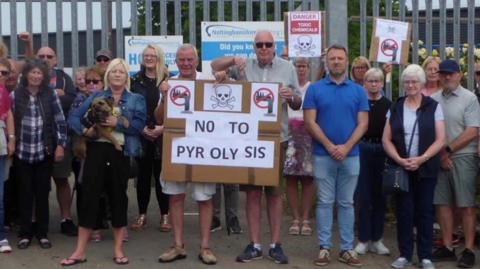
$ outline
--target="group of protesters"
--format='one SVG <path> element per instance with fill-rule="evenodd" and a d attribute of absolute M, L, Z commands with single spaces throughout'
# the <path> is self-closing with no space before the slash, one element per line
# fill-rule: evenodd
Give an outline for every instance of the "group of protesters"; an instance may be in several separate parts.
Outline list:
<path fill-rule="evenodd" d="M 42 248 L 52 248 L 48 235 L 50 179 L 54 179 L 60 211 L 61 233 L 78 238 L 73 254 L 59 262 L 63 267 L 87 262 L 86 248 L 89 242 L 102 240 L 101 231 L 111 225 L 113 229 L 113 262 L 121 266 L 130 262 L 123 250 L 123 243 L 128 240 L 127 196 L 128 180 L 133 176 L 137 178 L 138 215 L 131 225 L 131 230 L 140 231 L 147 227 L 147 213 L 153 177 L 160 214 L 160 231 L 173 233 L 173 245 L 157 258 L 159 262 L 170 262 L 187 257 L 184 236 L 184 216 L 186 183 L 169 181 L 161 176 L 162 140 L 165 101 L 170 87 L 167 79 L 212 80 L 221 83 L 230 79 L 257 82 L 275 82 L 280 84 L 279 95 L 281 102 L 280 158 L 292 220 L 287 234 L 309 236 L 316 230 L 319 250 L 315 265 L 326 266 L 331 260 L 333 218 L 336 209 L 340 240 L 339 261 L 352 266 L 363 266 L 359 256 L 368 252 L 389 256 L 390 251 L 383 242 L 387 196 L 382 190 L 382 172 L 386 164 L 397 164 L 408 174 L 409 190 L 394 194 L 399 255 L 391 265 L 394 269 L 412 265 L 415 241 L 419 266 L 429 269 L 434 268 L 434 262 L 457 261 L 459 267 L 470 268 L 475 265 L 476 191 L 479 152 L 480 105 L 475 94 L 461 86 L 462 73 L 457 62 L 429 56 L 422 65 L 410 64 L 402 72 L 399 83 L 406 94 L 392 103 L 384 94 L 385 74 L 393 69 L 388 63 L 383 69 L 373 68 L 365 57 L 356 57 L 348 76 L 348 50 L 338 43 L 330 46 L 323 57 L 318 81 L 309 82 L 310 62 L 308 58 L 283 59 L 275 54 L 276 45 L 271 31 L 257 31 L 254 40 L 255 58 L 223 57 L 211 62 L 212 74 L 198 72 L 199 57 L 195 46 L 186 43 L 178 48 L 175 61 L 180 73 L 170 77 L 162 48 L 148 44 L 143 51 L 141 70 L 130 78 L 128 64 L 105 48 L 97 52 L 95 66 L 76 69 L 74 79 L 58 68 L 54 50 L 44 46 L 34 54 L 30 35 L 26 32 L 19 35 L 26 45 L 26 59 L 18 62 L 7 58 L 9 52 L 4 45 L 0 45 L 0 126 L 4 132 L 0 137 L 0 183 L 0 199 L 0 253 L 12 252 L 3 227 L 17 221 L 19 228 L 18 249 L 28 249 L 34 236 Z M 217 258 L 210 247 L 210 233 L 222 229 L 220 213 L 222 186 L 225 203 L 225 222 L 228 233 L 243 233 L 237 213 L 239 191 L 245 192 L 246 229 L 250 243 L 236 258 L 237 263 L 264 258 L 261 237 L 261 198 L 265 192 L 270 238 L 267 257 L 279 264 L 288 264 L 288 258 L 281 245 L 281 228 L 283 209 L 281 187 L 204 183 L 189 183 L 192 196 L 198 205 L 200 237 L 199 260 L 205 264 L 217 264 Z M 71 218 L 71 187 L 67 181 L 72 171 L 75 177 L 78 228 Z M 463 231 L 464 249 L 458 257 L 455 251 L 458 226 Z M 97 109 L 111 113 L 99 121 L 94 113 Z M 310 210 L 316 197 L 315 222 L 310 221 Z M 441 239 L 434 238 L 435 222 L 440 225 Z M 354 247 L 356 221 L 358 241 Z M 480 83 L 480 64 L 476 76 Z M 14 158 L 10 169 L 9 157 Z"/>

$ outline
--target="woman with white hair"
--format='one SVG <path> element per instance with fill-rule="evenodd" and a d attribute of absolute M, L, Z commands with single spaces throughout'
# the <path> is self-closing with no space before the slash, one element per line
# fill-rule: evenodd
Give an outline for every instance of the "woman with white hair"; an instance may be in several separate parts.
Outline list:
<path fill-rule="evenodd" d="M 140 95 L 129 92 L 130 82 L 128 75 L 128 64 L 122 59 L 118 58 L 111 61 L 107 68 L 105 75 L 105 90 L 92 94 L 75 110 L 69 116 L 68 124 L 77 134 L 81 134 L 89 138 L 83 170 L 82 182 L 80 186 L 83 196 L 78 207 L 78 215 L 79 223 L 77 245 L 75 250 L 71 256 L 61 261 L 61 266 L 69 266 L 86 261 L 86 247 L 90 236 L 97 223 L 97 213 L 99 209 L 99 201 L 101 194 L 105 192 L 110 203 L 111 219 L 114 241 L 114 253 L 113 260 L 115 264 L 123 265 L 129 262 L 123 251 L 123 239 L 126 231 L 128 198 L 126 194 L 130 165 L 130 157 L 138 156 L 140 149 L 140 136 L 145 125 L 146 111 L 144 98 Z M 99 98 L 104 98 L 113 102 L 113 115 L 107 117 L 101 125 L 112 129 L 112 135 L 122 147 L 120 151 L 110 141 L 97 135 L 95 129 L 95 124 L 84 118 L 93 101 Z"/>
<path fill-rule="evenodd" d="M 431 98 L 420 94 L 426 80 L 425 73 L 419 65 L 411 64 L 403 71 L 400 81 L 406 96 L 399 98 L 389 111 L 382 138 L 383 145 L 391 163 L 396 163 L 408 172 L 409 187 L 408 191 L 396 193 L 397 238 L 400 257 L 391 264 L 393 268 L 403 268 L 411 264 L 414 244 L 413 227 L 417 227 L 417 254 L 422 267 L 429 269 L 435 268 L 431 261 L 434 213 L 433 202 L 434 191 L 437 179 L 437 174 L 440 168 L 440 159 L 438 153 L 445 144 L 445 129 L 443 113 L 439 104 Z"/>

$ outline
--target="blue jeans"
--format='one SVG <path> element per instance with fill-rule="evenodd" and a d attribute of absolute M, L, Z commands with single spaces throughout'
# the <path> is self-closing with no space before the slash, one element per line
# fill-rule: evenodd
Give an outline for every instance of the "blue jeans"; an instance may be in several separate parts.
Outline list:
<path fill-rule="evenodd" d="M 340 234 L 340 244 L 341 250 L 349 250 L 353 249 L 354 233 L 354 218 L 353 197 L 357 183 L 359 171 L 359 156 L 348 157 L 342 161 L 335 161 L 329 156 L 321 156 L 315 155 L 312 157 L 313 165 L 313 174 L 315 182 L 317 194 L 316 212 L 317 232 L 320 246 L 331 250 L 332 246 L 331 240 L 333 216 L 333 208 L 334 202 L 337 202 L 339 232 Z"/>
<path fill-rule="evenodd" d="M 360 172 L 355 197 L 355 205 L 358 210 L 358 238 L 360 242 L 377 241 L 383 237 L 384 227 L 384 220 L 386 208 L 386 198 L 382 192 L 382 174 L 386 157 L 383 147 L 381 143 L 366 143 L 362 142 L 359 146 L 360 152 Z"/>
<path fill-rule="evenodd" d="M 7 156 L 3 155 L 4 156 L 0 156 L 0 241 L 5 239 L 4 222 L 5 215 L 4 198 L 4 190 L 5 172 L 5 168 L 6 164 Z"/>

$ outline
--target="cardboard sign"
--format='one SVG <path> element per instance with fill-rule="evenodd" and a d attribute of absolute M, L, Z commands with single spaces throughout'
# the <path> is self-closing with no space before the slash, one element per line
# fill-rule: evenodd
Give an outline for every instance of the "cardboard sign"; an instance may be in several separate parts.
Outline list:
<path fill-rule="evenodd" d="M 162 179 L 169 181 L 180 181 L 234 183 L 265 185 L 277 185 L 281 174 L 279 154 L 280 120 L 279 83 L 253 83 L 232 81 L 221 84 L 216 84 L 212 81 L 202 80 L 193 81 L 183 80 L 169 80 L 170 88 L 168 93 L 169 97 L 165 103 L 165 111 L 162 167 Z M 269 93 L 264 95 L 257 92 L 263 89 L 268 89 Z M 188 110 L 184 99 L 188 96 L 189 101 Z M 257 178 L 258 175 L 268 176 L 266 178 Z"/>
<path fill-rule="evenodd" d="M 322 12 L 318 11 L 294 11 L 286 13 L 285 17 L 284 15 L 286 37 L 288 49 L 288 57 L 320 57 L 322 53 L 324 39 L 322 37 L 324 34 L 324 26 Z"/>
<path fill-rule="evenodd" d="M 164 53 L 165 59 L 165 63 L 168 67 L 169 71 L 175 74 L 178 72 L 178 68 L 175 62 L 176 52 L 178 48 L 183 44 L 183 36 L 179 35 L 180 36 L 125 36 L 124 40 L 125 44 L 125 59 L 129 65 L 130 69 L 129 73 L 133 74 L 140 71 L 140 66 L 142 62 L 143 58 L 142 53 L 146 46 L 150 44 L 156 45 L 162 49 Z"/>
<path fill-rule="evenodd" d="M 404 65 L 408 63 L 408 57 L 410 40 L 411 24 L 407 22 L 395 21 L 376 18 L 375 17 L 373 25 L 373 31 L 370 52 L 370 61 L 387 63 L 400 64 Z"/>

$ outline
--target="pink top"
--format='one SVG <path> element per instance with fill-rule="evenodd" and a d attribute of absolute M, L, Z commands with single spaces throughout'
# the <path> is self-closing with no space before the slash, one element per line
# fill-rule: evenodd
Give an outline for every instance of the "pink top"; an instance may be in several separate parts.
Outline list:
<path fill-rule="evenodd" d="M 7 117 L 7 113 L 11 107 L 11 100 L 8 92 L 5 86 L 4 85 L 0 85 L 0 120 L 6 121 Z"/>

